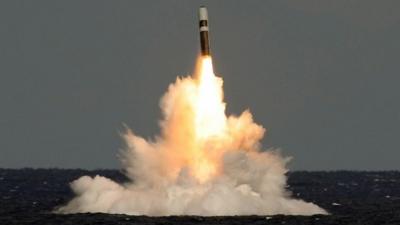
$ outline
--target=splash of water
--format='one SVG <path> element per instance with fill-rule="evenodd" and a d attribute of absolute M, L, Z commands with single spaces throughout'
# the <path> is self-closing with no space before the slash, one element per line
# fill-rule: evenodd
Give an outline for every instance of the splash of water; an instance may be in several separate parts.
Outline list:
<path fill-rule="evenodd" d="M 152 141 L 138 136 L 129 130 L 123 135 L 126 142 L 126 148 L 121 155 L 121 160 L 127 175 L 131 182 L 124 184 L 119 184 L 105 177 L 97 176 L 93 178 L 86 176 L 72 182 L 71 187 L 77 196 L 66 205 L 56 211 L 63 213 L 88 212 L 120 213 L 136 215 L 164 216 L 169 215 L 246 215 L 299 214 L 303 215 L 326 214 L 326 211 L 314 204 L 291 198 L 289 193 L 285 190 L 286 182 L 286 170 L 285 165 L 288 159 L 282 157 L 275 150 L 261 151 L 260 142 L 265 132 L 264 128 L 254 123 L 250 111 L 245 111 L 239 116 L 226 116 L 223 98 L 222 79 L 214 75 L 211 58 L 204 57 L 200 59 L 200 66 L 194 77 L 177 78 L 176 82 L 170 85 L 160 104 L 164 116 L 160 123 L 161 134 Z"/>

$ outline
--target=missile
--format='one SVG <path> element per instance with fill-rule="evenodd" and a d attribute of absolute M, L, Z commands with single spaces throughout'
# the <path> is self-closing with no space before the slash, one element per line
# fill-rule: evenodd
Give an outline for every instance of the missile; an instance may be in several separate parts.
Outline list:
<path fill-rule="evenodd" d="M 208 20 L 208 16 L 207 9 L 205 6 L 201 6 L 199 9 L 199 23 L 200 37 L 201 55 L 204 56 L 210 56 L 210 52 L 209 37 L 208 32 L 209 34 Z"/>

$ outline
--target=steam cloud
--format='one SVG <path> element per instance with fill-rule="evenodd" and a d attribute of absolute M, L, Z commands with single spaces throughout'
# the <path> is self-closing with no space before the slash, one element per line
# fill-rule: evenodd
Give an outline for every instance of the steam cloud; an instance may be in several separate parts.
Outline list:
<path fill-rule="evenodd" d="M 170 85 L 160 104 L 164 116 L 160 123 L 161 134 L 153 140 L 147 140 L 138 136 L 128 129 L 123 136 L 127 145 L 120 157 L 125 171 L 131 182 L 120 184 L 101 176 L 90 177 L 84 176 L 72 182 L 70 186 L 77 196 L 67 204 L 57 209 L 58 213 L 98 212 L 156 216 L 179 215 L 200 215 L 204 216 L 225 215 L 255 215 L 294 214 L 299 215 L 326 214 L 326 211 L 314 204 L 291 198 L 289 192 L 285 190 L 287 170 L 285 166 L 289 158 L 284 158 L 276 150 L 261 151 L 260 145 L 265 129 L 253 122 L 252 114 L 247 110 L 238 116 L 226 116 L 222 88 L 222 79 L 213 75 L 211 60 L 203 59 L 198 76 L 194 77 L 177 78 L 176 82 Z"/>

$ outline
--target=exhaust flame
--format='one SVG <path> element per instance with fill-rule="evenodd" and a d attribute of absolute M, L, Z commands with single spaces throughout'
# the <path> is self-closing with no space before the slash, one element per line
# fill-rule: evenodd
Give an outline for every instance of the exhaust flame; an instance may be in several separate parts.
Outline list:
<path fill-rule="evenodd" d="M 211 57 L 202 57 L 198 80 L 197 100 L 194 101 L 194 119 L 195 139 L 196 145 L 201 148 L 196 150 L 200 153 L 199 164 L 193 170 L 195 177 L 201 182 L 208 180 L 212 175 L 216 173 L 216 163 L 207 158 L 205 154 L 201 154 L 203 146 L 208 140 L 213 138 L 215 139 L 223 137 L 226 131 L 226 126 L 225 105 L 222 101 L 223 99 L 223 95 L 221 87 L 222 85 L 222 80 L 218 78 L 214 75 L 212 64 Z"/>
<path fill-rule="evenodd" d="M 133 181 L 125 184 L 118 184 L 106 178 L 99 176 L 93 178 L 85 176 L 71 183 L 71 187 L 77 196 L 65 206 L 59 208 L 56 212 L 65 213 L 88 212 L 120 213 L 136 215 L 162 216 L 169 215 L 231 215 L 300 214 L 304 215 L 319 214 L 326 214 L 326 211 L 313 204 L 290 198 L 290 194 L 286 191 L 285 163 L 289 160 L 281 157 L 276 151 L 260 151 L 260 141 L 266 129 L 254 123 L 250 112 L 246 110 L 239 116 L 226 116 L 222 87 L 223 83 L 222 79 L 214 75 L 211 57 L 201 57 L 195 77 L 177 78 L 176 82 L 170 85 L 160 104 L 163 114 L 163 119 L 160 123 L 162 134 L 153 141 L 143 139 L 128 130 L 124 135 L 127 145 L 120 157 L 127 176 Z"/>
<path fill-rule="evenodd" d="M 197 100 L 194 104 L 195 120 L 195 126 L 197 139 L 206 139 L 213 136 L 217 136 L 223 134 L 225 131 L 226 122 L 226 118 L 224 113 L 225 109 L 225 104 L 222 102 L 223 98 L 223 94 L 221 89 L 222 81 L 221 79 L 217 78 L 214 74 L 212 66 L 212 62 L 210 57 L 205 57 L 201 62 L 201 69 L 199 79 Z"/>

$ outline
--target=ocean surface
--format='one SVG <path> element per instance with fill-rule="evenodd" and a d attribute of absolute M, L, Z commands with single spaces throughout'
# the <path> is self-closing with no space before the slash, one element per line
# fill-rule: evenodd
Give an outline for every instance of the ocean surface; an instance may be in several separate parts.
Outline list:
<path fill-rule="evenodd" d="M 94 176 L 98 174 L 112 179 L 119 182 L 123 182 L 127 180 L 119 170 L 99 170 L 91 171 L 75 169 L 0 169 L 0 225 L 27 224 L 35 225 L 58 224 L 84 225 L 89 224 L 204 224 L 289 224 L 357 224 L 364 225 L 375 224 L 379 225 L 386 224 L 400 225 L 400 171 L 368 172 L 336 171 L 332 172 L 288 172 L 288 184 L 287 189 L 291 191 L 294 197 L 303 199 L 314 203 L 329 211 L 330 215 L 299 216 L 287 216 L 281 215 L 213 217 L 185 216 L 155 217 L 101 214 L 83 214 L 61 215 L 52 213 L 53 209 L 67 202 L 74 196 L 69 187 L 70 182 L 84 175 Z"/>

